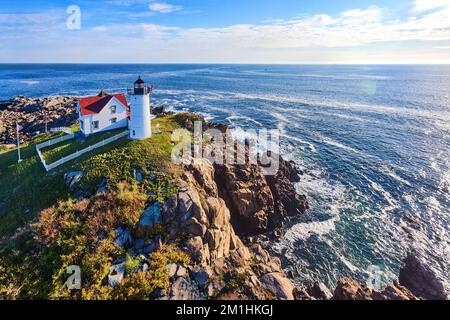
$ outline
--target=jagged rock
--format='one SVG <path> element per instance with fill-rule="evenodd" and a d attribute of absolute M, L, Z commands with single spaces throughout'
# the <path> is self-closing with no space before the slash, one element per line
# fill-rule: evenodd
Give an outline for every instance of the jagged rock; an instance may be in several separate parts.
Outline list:
<path fill-rule="evenodd" d="M 180 265 L 177 270 L 176 275 L 178 277 L 186 277 L 188 273 L 188 271 L 184 267 Z"/>
<path fill-rule="evenodd" d="M 124 248 L 131 246 L 133 241 L 130 230 L 128 228 L 124 228 L 120 227 L 115 230 L 119 235 L 114 241 L 116 244 Z"/>
<path fill-rule="evenodd" d="M 119 263 L 121 264 L 114 265 L 110 267 L 110 271 L 108 277 L 108 285 L 112 287 L 116 287 L 120 285 L 125 275 L 125 263 Z"/>
<path fill-rule="evenodd" d="M 208 284 L 206 290 L 207 296 L 211 298 L 213 298 L 219 294 L 224 288 L 226 285 L 224 281 L 219 279 L 212 279 Z"/>
<path fill-rule="evenodd" d="M 0 144 L 5 144 L 14 143 L 16 138 L 15 124 L 17 120 L 23 128 L 20 133 L 20 139 L 22 143 L 30 141 L 37 132 L 45 132 L 45 124 L 47 120 L 47 128 L 62 127 L 68 127 L 76 123 L 78 119 L 76 108 L 73 98 L 67 97 L 53 97 L 32 99 L 25 97 L 17 97 L 7 101 L 0 102 L 0 122 L 3 130 L 0 130 Z"/>
<path fill-rule="evenodd" d="M 263 175 L 259 166 L 255 165 L 216 165 L 216 180 L 219 184 L 221 196 L 226 202 L 228 207 L 233 214 L 232 221 L 234 221 L 233 225 L 239 234 L 255 235 L 263 232 L 268 229 L 269 219 L 269 215 L 274 212 L 274 205 L 272 193 Z"/>
<path fill-rule="evenodd" d="M 379 292 L 368 287 L 350 278 L 342 278 L 338 283 L 338 285 L 334 292 L 333 300 L 420 300 L 420 298 L 416 296 L 412 293 L 406 288 L 401 286 L 395 285 L 390 285 L 386 287 L 383 291 Z"/>
<path fill-rule="evenodd" d="M 64 179 L 66 184 L 71 191 L 74 191 L 76 187 L 80 182 L 83 177 L 83 171 L 73 171 L 68 173 L 67 172 L 64 176 Z"/>
<path fill-rule="evenodd" d="M 294 294 L 293 296 L 294 287 L 291 282 L 287 279 L 285 275 L 281 273 L 270 273 L 261 277 L 261 282 L 265 287 L 269 291 L 276 296 L 279 300 L 294 300 Z"/>
<path fill-rule="evenodd" d="M 372 299 L 375 300 L 420 300 L 420 298 L 419 298 L 412 293 L 405 287 L 394 285 L 389 285 L 381 292 L 374 291 L 372 295 Z"/>
<path fill-rule="evenodd" d="M 152 107 L 152 112 L 150 112 L 154 115 L 160 115 L 164 113 L 164 107 L 162 106 L 158 106 L 160 107 Z"/>
<path fill-rule="evenodd" d="M 210 255 L 209 248 L 208 244 L 204 245 L 201 237 L 197 236 L 189 239 L 186 241 L 185 246 L 186 250 L 190 255 L 194 262 L 200 263 L 201 264 L 208 263 L 210 260 Z"/>
<path fill-rule="evenodd" d="M 276 174 L 271 176 L 265 176 L 273 196 L 275 207 L 274 212 L 270 217 L 270 226 L 272 229 L 281 226 L 284 222 L 286 216 L 293 216 L 303 214 L 308 207 L 306 197 L 297 193 L 294 184 L 299 181 L 299 172 L 293 162 L 289 162 L 280 157 L 279 160 L 279 169 Z M 282 235 L 280 232 L 278 236 Z"/>
<path fill-rule="evenodd" d="M 296 300 L 305 300 L 303 301 L 310 300 L 316 300 L 314 297 L 310 296 L 308 292 L 304 289 L 301 289 L 295 288 L 293 292 L 294 298 Z"/>
<path fill-rule="evenodd" d="M 436 274 L 418 254 L 409 253 L 404 261 L 404 266 L 401 268 L 399 278 L 399 283 L 410 290 L 415 295 L 428 300 L 445 300 L 449 297 L 445 290 L 443 283 Z"/>
<path fill-rule="evenodd" d="M 175 276 L 177 274 L 178 266 L 176 263 L 172 263 L 167 266 L 167 267 L 169 275 L 169 278 L 171 278 Z"/>
<path fill-rule="evenodd" d="M 329 289 L 322 283 L 318 283 L 316 282 L 313 286 L 307 289 L 307 293 L 311 296 L 319 300 L 330 300 L 333 296 L 333 295 Z"/>
<path fill-rule="evenodd" d="M 358 282 L 350 278 L 344 278 L 339 281 L 337 286 L 334 292 L 333 297 L 334 300 L 372 300 L 372 291 L 369 287 Z"/>
<path fill-rule="evenodd" d="M 150 206 L 144 210 L 144 211 L 139 222 L 139 227 L 140 231 L 143 231 L 153 227 L 154 226 L 162 223 L 161 207 L 159 202 L 156 202 Z"/>
<path fill-rule="evenodd" d="M 218 193 L 218 189 L 215 180 L 215 171 L 214 167 L 210 161 L 206 159 L 197 159 L 193 158 L 187 169 L 191 172 L 194 178 L 201 188 L 205 191 L 207 195 L 209 195 L 213 197 L 217 197 Z"/>
<path fill-rule="evenodd" d="M 173 283 L 170 289 L 169 299 L 172 300 L 201 300 L 202 298 L 195 283 L 193 283 L 186 278 L 180 277 Z"/>
<path fill-rule="evenodd" d="M 208 280 L 211 276 L 212 274 L 212 270 L 208 267 L 201 267 L 197 265 L 198 266 L 194 266 L 193 270 L 191 272 L 191 278 L 195 281 L 196 281 L 200 288 L 204 288 Z"/>

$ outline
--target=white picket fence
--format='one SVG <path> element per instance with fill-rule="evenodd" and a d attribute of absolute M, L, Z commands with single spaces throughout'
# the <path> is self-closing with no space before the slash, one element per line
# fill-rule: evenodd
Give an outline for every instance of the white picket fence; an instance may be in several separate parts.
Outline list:
<path fill-rule="evenodd" d="M 66 133 L 70 135 L 72 132 L 71 128 L 67 127 L 55 127 L 57 128 L 52 128 L 51 127 L 50 132 L 62 132 Z"/>
<path fill-rule="evenodd" d="M 87 147 L 68 156 L 64 157 L 57 161 L 47 165 L 41 151 L 42 148 L 46 147 L 65 141 L 75 138 L 73 134 L 59 138 L 44 142 L 36 146 L 36 150 L 43 165 L 47 172 L 69 161 L 76 159 L 82 155 L 104 146 L 110 143 L 129 135 L 129 131 L 128 130 L 114 136 L 101 141 L 93 145 Z"/>

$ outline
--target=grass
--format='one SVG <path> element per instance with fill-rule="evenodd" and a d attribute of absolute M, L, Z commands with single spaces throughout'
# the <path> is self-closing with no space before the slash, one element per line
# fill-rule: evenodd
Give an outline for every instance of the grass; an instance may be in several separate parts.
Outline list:
<path fill-rule="evenodd" d="M 122 132 L 126 129 L 122 128 L 106 132 L 102 132 L 89 136 L 85 139 L 77 138 L 59 143 L 55 145 L 41 149 L 44 158 L 47 164 L 50 164 L 83 149 L 109 138 Z"/>
<path fill-rule="evenodd" d="M 55 199 L 63 196 L 66 192 L 61 175 L 56 174 L 47 176 L 36 155 L 35 145 L 44 141 L 55 138 L 62 135 L 61 133 L 46 135 L 39 135 L 29 143 L 21 147 L 22 162 L 17 164 L 17 150 L 6 151 L 0 155 L 0 235 L 5 236 L 10 235 L 12 231 L 22 224 L 30 220 L 36 212 L 54 203 Z"/>
<path fill-rule="evenodd" d="M 81 169 L 85 170 L 84 185 L 94 190 L 103 177 L 108 177 L 108 185 L 114 185 L 121 181 L 129 181 L 135 178 L 133 170 L 137 168 L 143 168 L 143 175 L 149 175 L 158 172 L 177 174 L 177 169 L 171 162 L 171 152 L 173 145 L 171 141 L 171 133 L 179 127 L 172 115 L 152 120 L 153 126 L 160 125 L 161 134 L 155 134 L 149 139 L 142 141 L 130 141 L 125 137 L 84 155 L 47 173 L 40 162 L 35 149 L 35 145 L 44 141 L 63 135 L 63 133 L 57 133 L 49 135 L 39 135 L 28 144 L 21 148 L 23 161 L 18 165 L 16 150 L 7 151 L 0 154 L 0 244 L 14 233 L 17 228 L 36 218 L 40 211 L 53 205 L 59 200 L 67 200 L 70 195 L 63 178 L 64 174 L 72 170 Z M 159 183 L 156 183 L 155 190 L 160 189 Z M 66 147 L 66 151 L 74 147 Z M 168 185 L 167 190 L 173 190 Z M 165 192 L 160 192 L 164 197 Z"/>
<path fill-rule="evenodd" d="M 148 270 L 135 272 L 141 261 L 131 256 L 127 256 L 125 250 L 114 243 L 116 227 L 126 225 L 133 234 L 137 234 L 140 216 L 149 201 L 165 201 L 166 197 L 176 192 L 171 183 L 180 169 L 171 163 L 171 152 L 174 145 L 171 141 L 171 133 L 185 123 L 180 115 L 158 118 L 152 122 L 163 132 L 143 141 L 130 141 L 125 137 L 46 173 L 39 161 L 35 149 L 36 144 L 61 134 L 40 136 L 22 148 L 24 161 L 18 165 L 15 152 L 11 151 L 0 155 L 0 233 L 3 237 L 0 241 L 0 299 L 149 299 L 156 289 L 169 290 L 168 264 L 173 263 L 185 265 L 190 263 L 190 257 L 175 244 L 164 244 L 149 256 Z M 79 201 L 72 198 L 64 183 L 63 174 L 76 169 L 84 170 L 83 184 L 96 188 L 100 179 L 107 177 L 109 192 L 97 194 Z M 119 287 L 112 289 L 105 282 L 111 263 L 120 257 L 125 257 L 127 276 Z M 83 277 L 83 290 L 70 292 L 64 288 L 63 284 L 67 278 L 66 269 L 70 265 L 80 265 Z M 140 184 L 135 181 L 138 169 L 144 179 Z M 14 237 L 10 238 L 18 227 L 27 226 Z M 164 237 L 164 227 L 153 230 Z M 148 236 L 140 235 L 144 239 L 153 238 L 151 232 Z M 238 276 L 235 281 L 238 285 L 242 279 Z M 31 219 L 35 223 L 27 224 Z"/>

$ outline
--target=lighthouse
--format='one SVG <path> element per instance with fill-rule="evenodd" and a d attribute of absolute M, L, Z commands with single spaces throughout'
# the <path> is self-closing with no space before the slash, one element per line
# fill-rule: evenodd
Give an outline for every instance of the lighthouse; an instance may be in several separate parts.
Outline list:
<path fill-rule="evenodd" d="M 135 81 L 133 89 L 127 91 L 130 98 L 130 120 L 129 124 L 130 134 L 130 139 L 137 140 L 141 140 L 146 139 L 151 137 L 151 114 L 150 95 L 154 87 L 149 87 L 145 86 L 145 82 L 140 77 Z"/>

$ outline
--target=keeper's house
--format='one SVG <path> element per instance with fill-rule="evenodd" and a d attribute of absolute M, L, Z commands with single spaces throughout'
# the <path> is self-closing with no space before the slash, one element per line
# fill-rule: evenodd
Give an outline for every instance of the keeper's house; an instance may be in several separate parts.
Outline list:
<path fill-rule="evenodd" d="M 81 132 L 85 135 L 88 135 L 104 131 L 112 130 L 120 128 L 127 128 L 130 115 L 130 108 L 125 95 L 123 94 L 108 94 L 102 90 L 97 96 L 94 96 L 79 98 L 77 102 L 77 110 L 79 115 L 80 127 Z"/>

